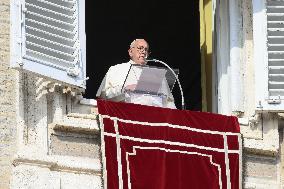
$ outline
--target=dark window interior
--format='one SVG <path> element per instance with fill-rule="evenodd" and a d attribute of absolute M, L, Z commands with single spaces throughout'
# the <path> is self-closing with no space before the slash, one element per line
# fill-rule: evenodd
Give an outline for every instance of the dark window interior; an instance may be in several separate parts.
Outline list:
<path fill-rule="evenodd" d="M 151 54 L 149 58 L 155 58 L 164 61 L 173 68 L 180 68 L 180 73 L 179 77 L 183 88 L 185 98 L 186 108 L 190 110 L 201 110 L 201 78 L 199 40 L 200 42 L 199 11 L 199 4 L 198 0 L 185 0 L 181 1 L 171 0 L 153 0 L 149 1 L 135 0 L 122 0 L 124 1 L 110 0 L 96 1 L 86 0 L 86 24 L 87 46 L 87 75 L 90 79 L 87 82 L 87 89 L 84 98 L 95 98 L 96 92 L 105 74 L 110 66 L 120 63 L 129 61 L 128 52 L 129 45 L 135 38 L 144 38 L 150 45 Z M 177 83 L 173 92 L 178 109 L 181 107 L 181 98 Z"/>

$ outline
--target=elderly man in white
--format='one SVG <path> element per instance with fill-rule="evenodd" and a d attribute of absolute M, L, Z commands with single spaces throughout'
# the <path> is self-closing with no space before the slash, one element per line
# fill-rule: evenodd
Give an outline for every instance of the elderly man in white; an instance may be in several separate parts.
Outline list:
<path fill-rule="evenodd" d="M 122 94 L 122 88 L 125 83 L 127 75 L 130 77 L 138 77 L 142 73 L 135 74 L 135 69 L 130 71 L 134 71 L 133 74 L 129 74 L 130 68 L 132 64 L 146 65 L 147 61 L 146 60 L 148 56 L 149 50 L 149 46 L 147 42 L 143 39 L 135 39 L 130 45 L 128 52 L 130 57 L 130 62 L 118 64 L 110 67 L 97 93 L 97 96 L 102 96 L 108 99 L 114 99 Z M 174 99 L 167 84 L 168 83 L 164 83 L 162 87 L 164 92 L 166 96 L 166 102 L 162 105 L 156 102 L 155 103 L 156 99 L 149 96 L 139 97 L 135 97 L 137 98 L 135 103 L 147 105 L 167 107 L 168 108 L 176 108 L 174 103 Z M 135 84 L 129 84 L 124 88 L 131 90 L 135 88 Z"/>

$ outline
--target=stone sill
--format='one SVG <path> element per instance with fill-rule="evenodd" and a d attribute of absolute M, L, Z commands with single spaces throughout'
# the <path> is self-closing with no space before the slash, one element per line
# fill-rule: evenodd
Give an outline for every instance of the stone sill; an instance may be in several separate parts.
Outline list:
<path fill-rule="evenodd" d="M 85 105 L 97 107 L 97 101 L 94 99 L 88 99 L 84 98 L 80 100 L 80 104 Z"/>
<path fill-rule="evenodd" d="M 53 123 L 49 125 L 49 128 L 52 133 L 53 129 L 55 131 L 76 132 L 78 133 L 95 134 L 99 134 L 100 128 L 99 130 L 99 125 L 97 121 L 97 114 L 83 114 L 75 113 L 71 113 L 64 117 L 64 118 L 62 121 Z"/>
<path fill-rule="evenodd" d="M 97 108 L 97 101 L 94 99 L 86 99 L 81 96 L 77 98 L 78 101 L 77 101 L 73 104 L 71 112 L 75 113 L 86 114 L 96 114 L 98 113 Z"/>
<path fill-rule="evenodd" d="M 273 157 L 278 155 L 279 153 L 279 146 L 274 146 L 274 144 L 268 144 L 268 142 L 264 140 L 248 139 L 245 138 L 243 142 L 243 147 L 245 152 L 253 154 L 268 156 L 273 156 Z"/>
<path fill-rule="evenodd" d="M 100 175 L 101 173 L 101 165 L 100 160 L 96 159 L 77 157 L 64 156 L 52 155 L 40 156 L 35 153 L 31 153 L 23 152 L 25 153 L 21 153 L 17 154 L 13 161 L 13 165 L 16 166 L 23 165 L 21 164 L 28 165 L 42 167 L 48 168 L 53 171 L 71 172 L 75 173 L 86 174 L 93 174 Z"/>
<path fill-rule="evenodd" d="M 67 117 L 72 117 L 70 118 L 74 117 L 72 118 L 88 119 L 95 120 L 97 119 L 97 114 L 88 114 L 74 113 L 69 113 L 68 115 L 67 113 Z"/>
<path fill-rule="evenodd" d="M 93 134 L 99 134 L 99 129 L 97 125 L 93 128 L 89 127 L 83 127 L 75 125 L 71 125 L 69 124 L 67 125 L 63 123 L 57 123 L 53 125 L 50 128 L 54 130 L 55 131 L 71 132 L 76 133 Z"/>

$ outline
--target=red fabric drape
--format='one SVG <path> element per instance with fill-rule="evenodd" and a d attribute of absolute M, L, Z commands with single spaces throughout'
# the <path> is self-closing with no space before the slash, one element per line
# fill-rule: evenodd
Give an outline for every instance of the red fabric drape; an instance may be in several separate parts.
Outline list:
<path fill-rule="evenodd" d="M 104 147 L 105 166 L 108 189 L 118 189 L 120 183 L 123 189 L 131 188 L 134 189 L 154 189 L 221 188 L 227 188 L 228 184 L 233 189 L 239 188 L 239 162 L 240 158 L 239 149 L 239 125 L 236 117 L 219 115 L 215 114 L 162 108 L 147 106 L 98 100 L 98 107 L 99 113 L 103 118 L 103 124 L 102 142 Z"/>

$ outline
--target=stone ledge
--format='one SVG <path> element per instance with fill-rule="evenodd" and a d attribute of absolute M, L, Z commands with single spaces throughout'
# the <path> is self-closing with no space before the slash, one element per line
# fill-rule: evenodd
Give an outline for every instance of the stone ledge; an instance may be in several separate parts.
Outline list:
<path fill-rule="evenodd" d="M 80 104 L 87 105 L 95 107 L 97 106 L 97 101 L 94 99 L 88 99 L 84 98 L 80 100 Z"/>
<path fill-rule="evenodd" d="M 70 113 L 66 116 L 69 117 L 74 118 L 87 119 L 96 120 L 97 119 L 97 115 L 99 114 L 88 114 L 74 113 Z"/>
<path fill-rule="evenodd" d="M 97 101 L 94 99 L 86 99 L 81 96 L 83 95 L 77 95 L 77 100 L 78 100 L 77 102 L 73 104 L 72 108 L 72 112 L 74 113 L 89 114 L 94 114 L 96 115 L 98 113 L 97 108 Z"/>
<path fill-rule="evenodd" d="M 55 123 L 50 125 L 49 128 L 52 130 L 56 131 L 71 132 L 87 134 L 99 134 L 99 128 L 97 124 L 92 127 L 93 126 L 83 125 L 78 125 L 74 124 L 74 125 L 63 123 L 65 122 L 58 122 L 60 123 Z M 53 133 L 52 131 L 51 133 Z"/>
<path fill-rule="evenodd" d="M 32 165 L 40 167 L 46 167 L 53 171 L 71 172 L 73 173 L 88 174 L 101 175 L 101 164 L 99 160 L 95 159 L 64 156 L 51 155 L 41 156 L 37 156 L 25 153 L 21 154 L 17 154 L 13 161 L 12 165 L 17 166 L 23 164 L 28 165 Z"/>
<path fill-rule="evenodd" d="M 243 153 L 246 153 L 256 155 L 261 155 L 265 156 L 276 157 L 279 153 L 279 149 L 275 149 L 264 147 L 262 145 L 258 147 L 258 148 L 253 145 L 244 145 L 244 148 Z"/>
<path fill-rule="evenodd" d="M 88 114 L 84 114 L 72 113 L 64 117 L 62 121 L 53 123 L 52 122 L 49 126 L 50 133 L 53 133 L 54 131 L 73 132 L 88 134 L 99 134 L 100 128 L 99 130 L 99 125 L 97 121 L 97 115 Z"/>
<path fill-rule="evenodd" d="M 244 182 L 244 188 L 251 189 L 260 188 L 258 189 L 271 188 L 278 188 L 278 185 L 277 180 L 274 180 L 270 178 L 262 177 L 247 177 Z"/>

